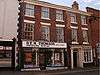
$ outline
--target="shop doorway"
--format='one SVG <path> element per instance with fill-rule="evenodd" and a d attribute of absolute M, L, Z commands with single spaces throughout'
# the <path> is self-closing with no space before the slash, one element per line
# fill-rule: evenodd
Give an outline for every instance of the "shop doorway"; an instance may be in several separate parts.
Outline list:
<path fill-rule="evenodd" d="M 46 66 L 50 66 L 52 63 L 51 56 L 52 58 L 52 51 L 47 49 L 48 50 L 44 49 L 45 50 L 40 49 L 39 52 L 39 65 L 41 66 L 42 65 L 46 67 Z"/>

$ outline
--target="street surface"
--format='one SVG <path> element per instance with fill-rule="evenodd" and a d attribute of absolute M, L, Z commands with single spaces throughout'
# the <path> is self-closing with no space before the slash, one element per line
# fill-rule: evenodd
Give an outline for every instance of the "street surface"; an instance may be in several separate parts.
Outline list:
<path fill-rule="evenodd" d="M 100 70 L 96 69 L 92 69 L 94 70 L 90 70 L 76 71 L 68 71 L 58 72 L 60 71 L 50 72 L 46 71 L 40 72 L 42 71 L 39 72 L 35 72 L 31 71 L 27 72 L 23 71 L 25 72 L 13 71 L 0 71 L 0 75 L 100 75 Z"/>
<path fill-rule="evenodd" d="M 98 70 L 92 70 L 94 71 L 90 70 L 92 71 L 88 71 L 78 72 L 74 72 L 70 73 L 72 72 L 69 73 L 65 72 L 65 73 L 53 74 L 50 75 L 100 75 L 100 71 Z"/>

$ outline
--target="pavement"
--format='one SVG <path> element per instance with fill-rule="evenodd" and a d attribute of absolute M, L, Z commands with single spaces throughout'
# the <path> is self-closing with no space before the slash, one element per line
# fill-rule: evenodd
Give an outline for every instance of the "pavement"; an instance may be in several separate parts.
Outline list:
<path fill-rule="evenodd" d="M 56 75 L 60 74 L 58 75 L 66 74 L 64 75 L 71 73 L 76 73 L 81 72 L 82 74 L 82 72 L 95 71 L 99 71 L 100 73 L 100 71 L 99 67 L 88 67 L 86 68 L 82 68 L 68 69 L 63 69 L 59 70 L 61 69 L 55 70 L 50 70 L 36 71 L 22 71 L 24 72 L 20 71 L 16 71 L 4 70 L 0 71 L 0 75 Z"/>
<path fill-rule="evenodd" d="M 42 71 L 38 71 L 36 72 L 40 74 L 38 75 L 49 75 L 58 74 L 67 73 L 65 74 L 70 73 L 82 72 L 91 71 L 97 71 L 97 69 L 100 73 L 100 68 L 98 67 L 87 67 L 85 68 L 81 68 L 69 69 L 63 69 L 59 70 L 61 69 L 55 70 L 46 70 Z"/>

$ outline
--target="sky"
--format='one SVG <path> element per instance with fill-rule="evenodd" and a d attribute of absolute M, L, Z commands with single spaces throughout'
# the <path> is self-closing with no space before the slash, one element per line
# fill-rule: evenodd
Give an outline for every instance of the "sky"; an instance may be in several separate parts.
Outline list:
<path fill-rule="evenodd" d="M 49 2 L 55 4 L 67 6 L 71 7 L 71 6 L 73 2 L 73 1 L 77 1 L 79 5 L 79 9 L 85 11 L 86 11 L 86 7 L 89 7 L 94 8 L 100 10 L 100 0 L 39 0 L 42 1 Z"/>

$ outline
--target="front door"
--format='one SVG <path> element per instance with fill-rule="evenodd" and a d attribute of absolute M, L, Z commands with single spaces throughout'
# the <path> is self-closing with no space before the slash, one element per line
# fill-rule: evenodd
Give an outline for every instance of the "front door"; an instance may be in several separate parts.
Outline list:
<path fill-rule="evenodd" d="M 73 52 L 73 66 L 76 67 L 77 67 L 77 52 Z"/>

